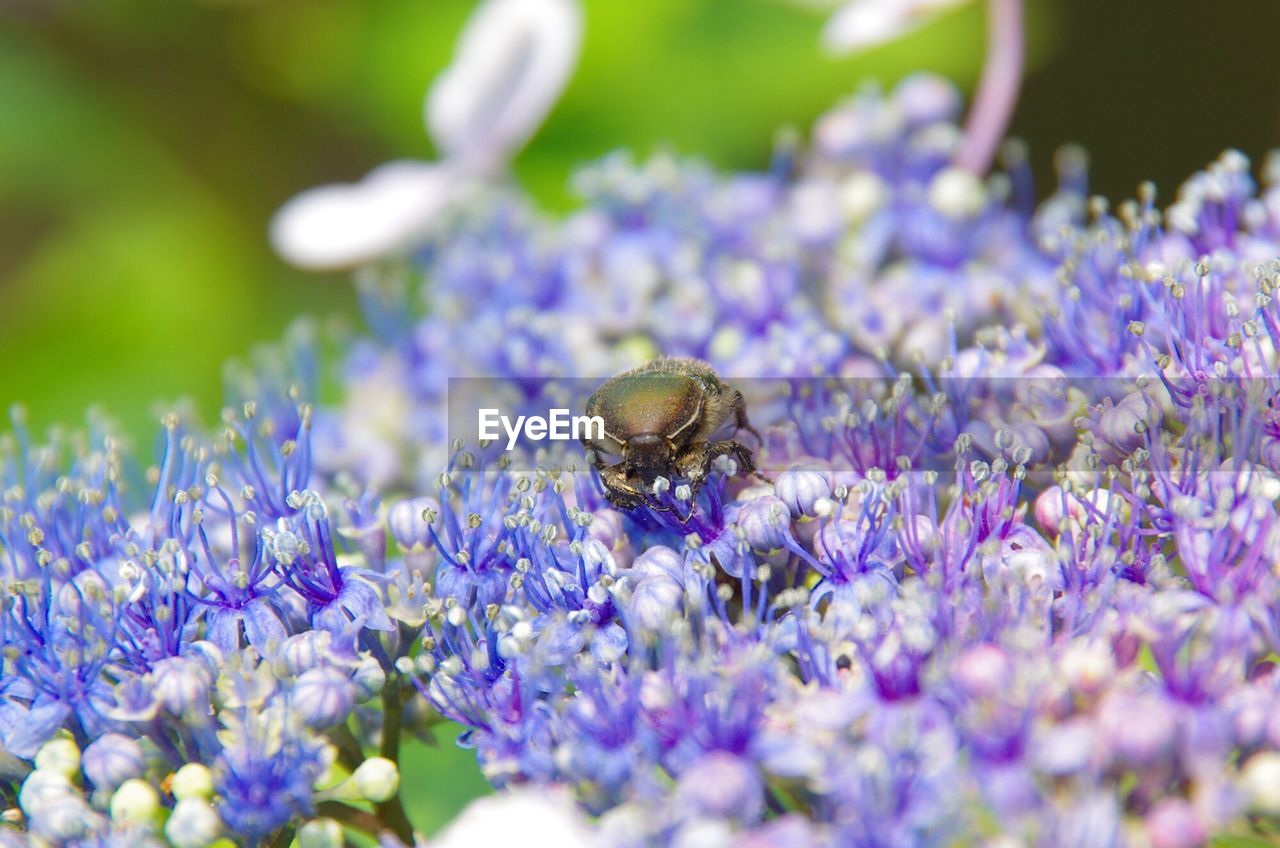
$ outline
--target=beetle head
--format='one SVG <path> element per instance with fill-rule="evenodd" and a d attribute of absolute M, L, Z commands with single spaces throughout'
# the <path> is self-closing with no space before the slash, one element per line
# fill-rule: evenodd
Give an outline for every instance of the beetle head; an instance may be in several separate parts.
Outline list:
<path fill-rule="evenodd" d="M 671 450 L 667 439 L 658 434 L 640 434 L 628 437 L 624 451 L 624 462 L 629 471 L 637 475 L 647 484 L 652 484 L 657 477 L 667 475 L 671 460 Z"/>

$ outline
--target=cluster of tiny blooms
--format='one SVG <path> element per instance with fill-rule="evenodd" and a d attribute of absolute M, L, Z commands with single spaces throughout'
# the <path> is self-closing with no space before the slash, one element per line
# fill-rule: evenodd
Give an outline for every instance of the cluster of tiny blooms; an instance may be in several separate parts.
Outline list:
<path fill-rule="evenodd" d="M 1160 209 L 1152 187 L 1114 209 L 1088 195 L 1082 153 L 1059 156 L 1060 188 L 1037 206 L 1021 151 L 1007 147 L 1002 172 L 987 179 L 954 167 L 960 97 L 945 81 L 913 76 L 888 93 L 865 92 L 823 115 L 806 143 L 783 142 L 765 173 L 728 174 L 671 156 L 607 158 L 578 172 L 579 211 L 552 220 L 510 188 L 474 194 L 409 261 L 367 267 L 358 278 L 369 330 L 341 337 L 340 398 L 321 403 L 320 339 L 305 326 L 234 374 L 220 427 L 210 430 L 178 412 L 166 418 L 150 468 L 99 423 L 37 443 L 17 417 L 0 450 L 0 845 L 339 845 L 359 832 L 391 845 L 503 845 L 517 836 L 428 839 L 410 826 L 405 799 L 434 789 L 399 782 L 401 742 L 452 721 L 499 793 L 454 825 L 553 835 L 558 846 L 721 848 L 994 845 L 1195 848 L 1220 835 L 1280 833 L 1280 423 L 1279 188 L 1258 187 L 1243 155 L 1227 152 Z M 795 387 L 758 451 L 772 482 L 746 477 L 722 461 L 700 489 L 660 479 L 648 507 L 613 510 L 594 473 L 511 462 L 488 446 L 448 444 L 444 420 L 448 377 L 494 377 L 534 393 L 548 378 L 605 376 L 660 354 L 700 357 L 725 377 L 772 377 Z"/>

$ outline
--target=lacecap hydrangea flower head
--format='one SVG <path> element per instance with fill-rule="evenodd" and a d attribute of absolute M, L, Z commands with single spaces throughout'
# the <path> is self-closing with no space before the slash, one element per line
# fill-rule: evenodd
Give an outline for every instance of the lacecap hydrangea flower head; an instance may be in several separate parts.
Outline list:
<path fill-rule="evenodd" d="M 1192 848 L 1220 836 L 1280 833 L 1280 377 L 1280 194 L 1235 151 L 1188 180 L 1164 209 L 1151 186 L 1115 207 L 1089 197 L 1082 153 L 1061 154 L 1059 190 L 1037 204 L 1016 144 L 991 172 L 1021 68 L 1020 4 L 991 0 L 991 58 L 969 114 L 949 83 L 922 75 L 838 103 L 763 173 L 722 173 L 693 159 L 613 155 L 575 174 L 583 205 L 560 219 L 544 214 L 505 177 L 505 165 L 550 109 L 573 66 L 582 23 L 572 0 L 487 0 L 468 26 L 426 109 L 440 162 L 388 164 L 357 185 L 313 190 L 288 203 L 271 229 L 281 254 L 308 267 L 353 266 L 369 322 L 328 362 L 310 324 L 236 372 L 220 426 L 209 430 L 181 411 L 165 418 L 155 459 L 129 452 L 103 422 L 40 443 L 16 416 L 0 448 L 0 845 L 339 845 L 362 834 L 386 845 L 810 846 L 1104 845 Z M 700 358 L 728 381 L 785 389 L 752 405 L 767 483 L 719 462 L 701 488 L 665 478 L 636 510 L 612 508 L 597 475 L 448 439 L 449 378 L 491 378 L 531 403 L 551 380 L 602 377 L 661 354 Z M 401 740 L 453 721 L 496 790 L 433 838 L 414 831 L 403 800 L 433 788 L 400 782 Z M 828 42 L 859 14 L 905 25 L 941 4 L 861 2 L 836 14 Z M 344 390 L 336 404 L 318 403 L 319 374 L 336 367 Z"/>

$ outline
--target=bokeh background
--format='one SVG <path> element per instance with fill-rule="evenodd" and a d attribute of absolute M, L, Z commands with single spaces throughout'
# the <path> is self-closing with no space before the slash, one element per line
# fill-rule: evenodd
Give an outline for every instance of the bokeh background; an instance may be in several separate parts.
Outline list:
<path fill-rule="evenodd" d="M 82 421 L 91 404 L 103 408 L 146 445 L 161 403 L 189 397 L 210 420 L 219 410 L 223 362 L 279 335 L 291 319 L 303 314 L 359 319 L 347 280 L 292 271 L 272 255 L 265 236 L 269 216 L 291 194 L 318 183 L 355 179 L 388 158 L 432 156 L 420 117 L 423 92 L 448 57 L 471 0 L 0 0 L 0 408 L 22 401 L 35 428 Z M 586 0 L 586 47 L 577 75 L 547 125 L 517 162 L 517 177 L 548 209 L 570 208 L 568 179 L 574 164 L 623 146 L 643 154 L 663 145 L 731 169 L 763 167 L 778 127 L 804 127 L 837 98 L 876 78 L 889 84 L 911 70 L 932 69 L 971 89 L 982 63 L 984 17 L 980 2 L 956 10 L 904 39 L 860 56 L 835 61 L 817 47 L 822 13 L 781 0 Z M 1094 191 L 1120 199 L 1151 178 L 1168 198 L 1182 179 L 1231 145 L 1258 160 L 1280 141 L 1280 68 L 1273 59 L 1280 3 L 1266 0 L 1028 0 L 1030 67 L 1013 131 L 1028 141 L 1042 190 L 1052 184 L 1052 153 L 1066 141 L 1082 142 L 1091 152 Z M 445 738 L 437 749 L 417 748 L 404 767 L 417 822 L 432 828 L 485 786 L 470 757 Z"/>

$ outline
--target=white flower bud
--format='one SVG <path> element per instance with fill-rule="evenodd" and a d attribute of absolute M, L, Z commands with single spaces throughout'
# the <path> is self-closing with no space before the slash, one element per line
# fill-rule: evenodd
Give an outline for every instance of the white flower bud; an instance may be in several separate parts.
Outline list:
<path fill-rule="evenodd" d="M 351 776 L 355 788 L 363 799 L 376 803 L 385 802 L 395 795 L 399 786 L 399 775 L 396 763 L 383 757 L 371 757 L 363 762 Z"/>
<path fill-rule="evenodd" d="M 70 778 L 78 773 L 80 766 L 80 750 L 73 740 L 63 737 L 57 737 L 46 742 L 37 752 L 34 761 L 37 769 L 47 769 L 61 773 Z"/>
<path fill-rule="evenodd" d="M 188 763 L 177 770 L 171 778 L 170 787 L 173 796 L 178 799 L 207 799 L 212 797 L 214 790 L 212 775 L 207 767 L 198 763 Z"/>
<path fill-rule="evenodd" d="M 298 848 L 341 848 L 344 844 L 344 835 L 341 825 L 336 820 L 329 818 L 318 818 L 307 822 L 300 827 L 297 834 L 297 840 Z"/>
<path fill-rule="evenodd" d="M 155 789 L 143 779 L 133 778 L 124 782 L 111 797 L 109 807 L 111 818 L 118 823 L 142 823 L 152 818 L 159 809 L 159 798 Z"/>
<path fill-rule="evenodd" d="M 1272 816 L 1280 815 L 1280 752 L 1263 752 L 1254 755 L 1246 763 L 1241 774 L 1241 787 L 1252 809 Z"/>
<path fill-rule="evenodd" d="M 987 203 L 986 191 L 979 177 L 967 170 L 956 168 L 948 168 L 938 173 L 931 182 L 928 189 L 928 202 L 933 208 L 946 217 L 961 220 L 975 217 L 983 210 Z"/>

